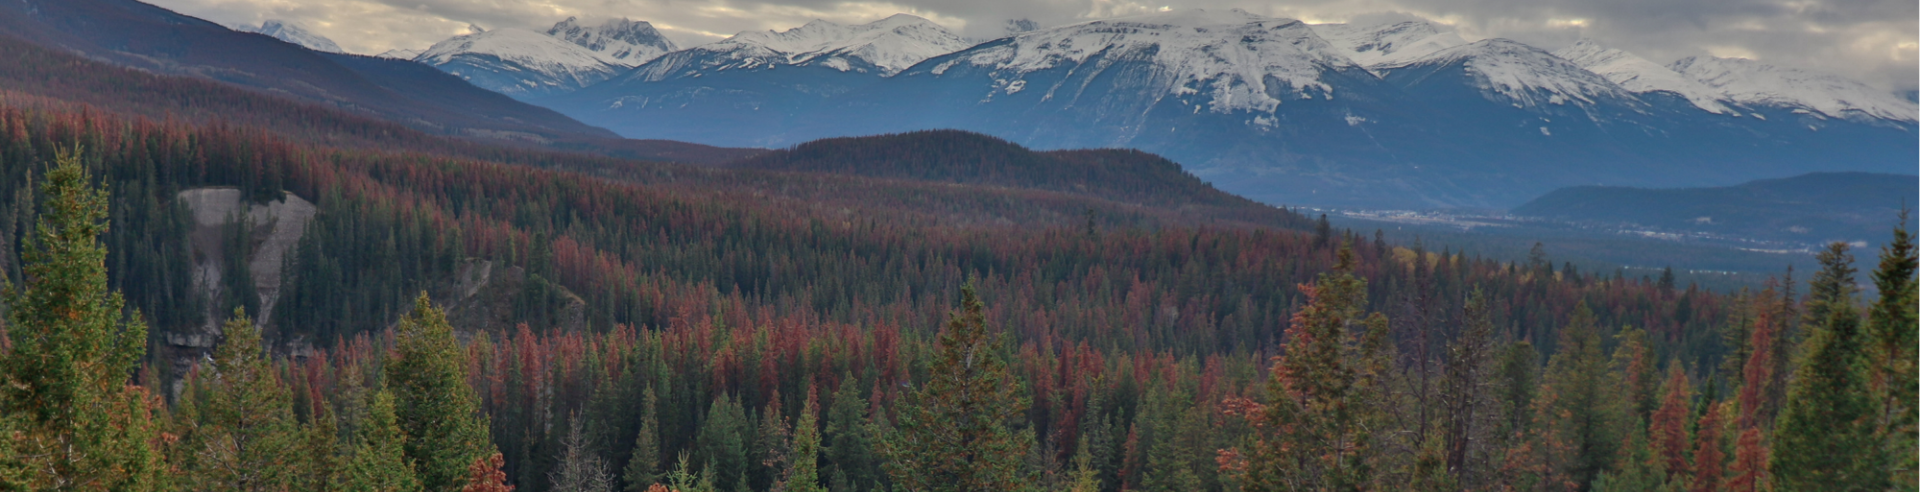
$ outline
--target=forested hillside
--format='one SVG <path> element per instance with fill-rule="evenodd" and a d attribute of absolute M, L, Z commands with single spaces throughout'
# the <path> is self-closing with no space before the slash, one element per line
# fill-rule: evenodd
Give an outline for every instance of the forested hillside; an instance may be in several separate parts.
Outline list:
<path fill-rule="evenodd" d="M 1633 224 L 1671 231 L 1699 231 L 1751 239 L 1813 243 L 1836 241 L 1882 243 L 1885 229 L 1897 220 L 1903 207 L 1911 208 L 1920 192 L 1920 178 L 1910 175 L 1863 173 L 1815 173 L 1787 178 L 1759 180 L 1728 187 L 1661 189 L 1589 186 L 1560 189 L 1515 208 L 1512 214 L 1602 224 Z"/>
<path fill-rule="evenodd" d="M 1876 490 L 1913 485 L 1914 251 L 1903 229 L 1872 268 L 1879 298 L 1858 296 L 1851 251 L 1835 245 L 1805 294 L 1764 288 L 1729 294 L 1553 264 L 1544 254 L 1517 264 L 1389 242 L 1271 208 L 1258 215 L 1176 205 L 1169 199 L 1057 187 L 1067 179 L 1008 172 L 980 180 L 909 167 L 884 172 L 736 169 L 686 166 L 386 132 L 384 123 L 251 93 L 222 95 L 222 112 L 175 114 L 217 88 L 146 74 L 159 90 L 76 91 L 52 84 L 0 88 L 0 260 L 8 281 L 0 379 L 0 488 L 106 490 L 729 490 L 1624 490 Z M 253 204 L 303 197 L 319 210 L 286 261 L 271 317 L 250 321 L 263 303 L 243 262 L 228 261 L 219 297 L 201 295 L 183 191 L 232 187 Z M 208 335 L 221 342 L 182 366 L 171 334 Z M 227 256 L 260 246 L 237 219 L 228 229 Z M 1088 165 L 1087 154 L 1047 154 L 1049 165 Z M 1142 155 L 1136 173 L 1166 171 Z M 81 72 L 111 68 L 67 58 Z M 920 152 L 875 145 L 875 154 Z"/>

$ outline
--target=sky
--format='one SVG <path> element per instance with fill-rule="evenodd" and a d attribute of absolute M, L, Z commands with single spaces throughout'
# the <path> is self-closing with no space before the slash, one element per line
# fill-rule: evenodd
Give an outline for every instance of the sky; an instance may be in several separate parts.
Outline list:
<path fill-rule="evenodd" d="M 1003 36 L 1010 20 L 1027 19 L 1045 27 L 1167 9 L 1242 9 L 1258 14 L 1299 19 L 1311 23 L 1343 22 L 1370 23 L 1419 18 L 1450 26 L 1470 41 L 1500 36 L 1552 50 L 1586 37 L 1660 63 L 1697 55 L 1749 58 L 1780 65 L 1832 72 L 1892 91 L 1914 90 L 1920 81 L 1920 3 L 1913 0 L 1209 0 L 854 0 L 145 0 L 173 10 L 231 26 L 256 25 L 267 19 L 283 20 L 332 39 L 350 53 L 375 54 L 394 48 L 423 49 L 442 39 L 471 32 L 471 27 L 542 30 L 570 16 L 592 21 L 620 17 L 650 22 L 683 48 L 714 41 L 744 30 L 785 30 L 817 18 L 845 24 L 871 22 L 899 12 L 924 17 L 972 39 L 985 40 Z"/>

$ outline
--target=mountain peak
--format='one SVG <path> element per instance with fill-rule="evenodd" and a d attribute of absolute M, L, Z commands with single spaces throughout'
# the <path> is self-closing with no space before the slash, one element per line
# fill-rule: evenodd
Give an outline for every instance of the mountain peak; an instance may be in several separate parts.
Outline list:
<path fill-rule="evenodd" d="M 335 42 L 323 36 L 316 34 L 284 21 L 275 19 L 268 19 L 259 28 L 243 28 L 242 30 L 272 37 L 282 41 L 301 46 L 311 50 L 338 53 L 345 52 Z"/>
<path fill-rule="evenodd" d="M 1553 54 L 1601 76 L 1629 91 L 1636 93 L 1666 91 L 1683 97 L 1700 109 L 1717 114 L 1727 114 L 1733 111 L 1722 102 L 1718 91 L 1683 76 L 1673 70 L 1624 51 L 1607 47 L 1592 39 L 1582 38 L 1572 45 Z"/>
<path fill-rule="evenodd" d="M 941 26 L 925 19 L 907 14 L 896 14 L 871 23 L 848 26 L 817 19 L 802 26 L 784 31 L 746 31 L 699 49 L 726 54 L 726 66 L 822 65 L 842 71 L 855 70 L 858 64 L 870 65 L 883 74 L 890 75 L 928 58 L 957 51 L 970 46 L 964 39 Z"/>
<path fill-rule="evenodd" d="M 1463 45 L 1468 43 L 1451 29 L 1423 21 L 1406 21 L 1373 25 L 1335 24 L 1313 24 L 1312 29 L 1328 43 L 1347 52 L 1350 59 L 1359 64 L 1370 68 L 1387 67 L 1409 63 L 1445 49 Z"/>
<path fill-rule="evenodd" d="M 1569 104 L 1589 107 L 1603 98 L 1637 104 L 1639 100 L 1610 80 L 1541 49 L 1505 38 L 1491 38 L 1442 50 L 1402 67 L 1458 65 L 1475 79 L 1481 90 L 1489 96 L 1500 95 L 1518 107 L 1540 107 Z"/>
<path fill-rule="evenodd" d="M 611 63 L 628 67 L 640 65 L 661 55 L 678 49 L 673 42 L 660 33 L 650 23 L 643 21 L 634 21 L 624 18 L 610 19 L 596 25 L 585 25 L 576 17 L 570 17 L 550 27 L 546 34 L 572 43 L 602 55 Z"/>
<path fill-rule="evenodd" d="M 503 28 L 448 39 L 435 44 L 419 55 L 415 60 L 459 76 L 478 86 L 516 97 L 536 96 L 569 91 L 610 78 L 621 65 L 609 56 L 558 38 L 541 33 L 514 28 Z"/>
<path fill-rule="evenodd" d="M 1669 66 L 1672 70 L 1687 78 L 1720 92 L 1726 98 L 1743 104 L 1798 109 L 1816 112 L 1829 117 L 1844 118 L 1859 116 L 1906 122 L 1916 122 L 1916 106 L 1893 95 L 1860 82 L 1831 74 L 1809 70 L 1781 67 L 1743 58 L 1723 58 L 1707 56 L 1682 58 Z"/>

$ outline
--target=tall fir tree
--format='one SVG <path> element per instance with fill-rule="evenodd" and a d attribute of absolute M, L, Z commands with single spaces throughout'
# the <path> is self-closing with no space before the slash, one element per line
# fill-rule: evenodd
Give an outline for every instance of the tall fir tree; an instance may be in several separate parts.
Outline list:
<path fill-rule="evenodd" d="M 879 478 L 878 463 L 875 456 L 875 439 L 868 413 L 868 400 L 862 396 L 857 379 L 848 374 L 833 393 L 823 435 L 822 456 L 831 484 L 836 476 L 842 485 L 833 492 L 855 492 L 873 487 Z"/>
<path fill-rule="evenodd" d="M 782 489 L 786 492 L 826 492 L 821 486 L 818 462 L 820 447 L 820 437 L 816 406 L 817 395 L 811 388 L 795 428 L 790 462 L 784 478 Z"/>
<path fill-rule="evenodd" d="M 1005 359 L 999 338 L 986 324 L 984 309 L 971 284 L 962 289 L 961 311 L 951 314 L 939 337 L 928 378 L 897 411 L 897 430 L 883 442 L 889 473 L 897 485 L 908 490 L 935 492 L 980 492 L 1019 489 L 1027 479 L 1021 471 L 1028 443 L 1013 426 L 1016 418 L 1026 412 L 1027 405 Z"/>
<path fill-rule="evenodd" d="M 1920 424 L 1920 380 L 1916 380 L 1916 347 L 1920 345 L 1920 321 L 1916 321 L 1916 306 L 1920 306 L 1920 284 L 1916 283 L 1916 267 L 1920 266 L 1911 232 L 1906 228 L 1907 218 L 1903 211 L 1899 227 L 1894 228 L 1892 240 L 1883 247 L 1873 280 L 1880 295 L 1869 313 L 1869 331 L 1873 345 L 1871 378 L 1874 390 L 1882 402 L 1880 423 L 1887 440 L 1887 448 L 1893 456 L 1895 484 L 1904 490 L 1920 490 Z"/>
<path fill-rule="evenodd" d="M 626 492 L 644 492 L 652 485 L 658 483 L 663 479 L 661 454 L 662 450 L 658 414 L 658 398 L 654 389 L 650 384 L 644 391 L 641 410 L 641 424 L 635 439 L 633 451 L 623 472 Z"/>
<path fill-rule="evenodd" d="M 423 490 L 414 466 L 405 455 L 407 437 L 397 421 L 394 397 L 390 391 L 383 388 L 369 395 L 366 418 L 359 424 L 352 455 L 341 473 L 337 475 L 333 490 L 341 492 L 415 492 Z"/>
<path fill-rule="evenodd" d="M 702 476 L 713 481 L 719 490 L 730 491 L 743 489 L 749 461 L 751 430 L 744 409 L 740 403 L 730 395 L 722 394 L 712 404 L 695 440 L 695 466 L 700 467 Z"/>
<path fill-rule="evenodd" d="M 423 489 L 430 491 L 456 491 L 464 486 L 470 464 L 495 452 L 488 436 L 488 425 L 479 411 L 477 397 L 467 380 L 465 356 L 444 314 L 423 293 L 416 299 L 414 309 L 401 319 L 395 331 L 395 347 L 385 369 L 389 387 L 394 396 L 397 422 L 408 437 L 406 443 L 407 457 L 418 472 Z"/>
<path fill-rule="evenodd" d="M 1875 428 L 1879 406 L 1870 391 L 1867 371 L 1869 344 L 1854 305 L 1851 258 L 1844 243 L 1836 243 L 1819 257 L 1824 269 L 1816 278 L 1813 301 L 1809 303 L 1809 312 L 1822 312 L 1826 320 L 1811 333 L 1776 428 L 1771 470 L 1778 490 L 1820 490 L 1851 491 L 1882 490 L 1890 486 L 1889 457 Z"/>
<path fill-rule="evenodd" d="M 293 414 L 292 395 L 276 373 L 266 353 L 259 328 L 247 317 L 243 309 L 236 308 L 232 316 L 223 326 L 224 340 L 215 352 L 211 367 L 199 375 L 207 380 L 200 386 L 206 392 L 205 405 L 199 408 L 200 425 L 187 438 L 190 448 L 185 454 L 186 462 L 177 464 L 194 489 L 228 491 L 270 491 L 294 489 L 303 477 L 297 473 L 309 465 L 302 457 L 303 435 Z"/>
<path fill-rule="evenodd" d="M 1720 492 L 1724 485 L 1724 454 L 1720 437 L 1724 426 L 1724 418 L 1727 408 L 1725 403 L 1713 403 L 1700 421 L 1693 453 L 1693 472 L 1689 488 L 1689 492 Z"/>
<path fill-rule="evenodd" d="M 1366 282 L 1352 274 L 1356 262 L 1351 247 L 1341 247 L 1334 270 L 1321 275 L 1314 284 L 1300 287 L 1308 302 L 1295 315 L 1287 331 L 1285 355 L 1273 366 L 1266 390 L 1269 401 L 1256 417 L 1262 431 L 1256 435 L 1249 459 L 1248 491 L 1276 491 L 1373 488 L 1378 456 L 1371 431 L 1379 423 L 1384 359 L 1387 353 L 1387 317 L 1378 313 L 1367 314 Z"/>
<path fill-rule="evenodd" d="M 60 151 L 41 188 L 44 209 L 19 261 L 24 285 L 6 285 L 3 293 L 9 349 L 0 358 L 0 433 L 9 436 L 0 440 L 0 488 L 36 490 L 154 490 L 162 487 L 163 458 L 156 446 L 159 435 L 152 408 L 154 403 L 144 388 L 132 385 L 131 374 L 145 353 L 146 327 L 138 312 L 127 314 L 122 294 L 110 291 L 101 236 L 107 233 L 108 192 L 91 186 L 92 179 L 76 151 Z"/>
<path fill-rule="evenodd" d="M 1691 468 L 1689 464 L 1687 448 L 1690 442 L 1687 432 L 1687 406 L 1692 398 L 1691 388 L 1684 372 L 1677 361 L 1669 365 L 1669 376 L 1665 385 L 1666 390 L 1659 408 L 1653 413 L 1649 431 L 1649 439 L 1656 455 L 1662 462 L 1667 473 L 1671 475 L 1686 476 Z"/>
<path fill-rule="evenodd" d="M 1540 395 L 1538 419 L 1547 427 L 1543 434 L 1564 447 L 1567 454 L 1553 460 L 1577 489 L 1588 490 L 1596 478 L 1615 463 L 1624 432 L 1630 424 L 1627 403 L 1622 396 L 1622 380 L 1603 350 L 1595 316 L 1585 303 L 1580 303 L 1560 333 L 1559 352 L 1551 357 L 1543 380 L 1545 388 Z M 1557 447 L 1542 443 L 1539 447 L 1543 449 Z"/>

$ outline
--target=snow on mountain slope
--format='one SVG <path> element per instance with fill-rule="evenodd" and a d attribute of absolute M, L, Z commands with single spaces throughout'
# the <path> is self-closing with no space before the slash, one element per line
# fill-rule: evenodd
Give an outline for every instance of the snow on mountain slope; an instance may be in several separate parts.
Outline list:
<path fill-rule="evenodd" d="M 1320 24 L 1310 26 L 1319 36 L 1335 47 L 1344 50 L 1348 58 L 1363 66 L 1372 67 L 1404 64 L 1446 49 L 1467 44 L 1458 34 L 1449 29 L 1426 22 L 1409 21 L 1371 26 L 1356 26 L 1348 24 Z"/>
<path fill-rule="evenodd" d="M 1734 112 L 1721 101 L 1723 97 L 1720 92 L 1700 83 L 1682 76 L 1673 70 L 1624 51 L 1605 47 L 1590 39 L 1581 39 L 1571 46 L 1555 52 L 1554 54 L 1603 77 L 1629 91 L 1640 93 L 1667 91 L 1685 98 L 1699 108 L 1715 114 L 1726 114 Z"/>
<path fill-rule="evenodd" d="M 1688 57 L 1674 62 L 1670 68 L 1679 74 L 1716 90 L 1732 101 L 1744 104 L 1803 109 L 1836 118 L 1860 116 L 1905 122 L 1916 122 L 1916 105 L 1862 83 L 1826 73 L 1776 66 L 1742 58 Z"/>
<path fill-rule="evenodd" d="M 576 18 L 570 17 L 546 30 L 547 35 L 562 39 L 602 55 L 604 59 L 628 67 L 637 66 L 667 53 L 679 50 L 674 43 L 658 32 L 650 23 L 642 21 L 631 21 L 624 18 L 609 20 L 595 26 L 584 25 Z"/>
<path fill-rule="evenodd" d="M 240 30 L 262 34 L 316 51 L 339 53 L 345 52 L 335 42 L 323 36 L 302 29 L 297 26 L 278 20 L 267 20 L 259 28 L 245 28 Z"/>
<path fill-rule="evenodd" d="M 421 54 L 420 50 L 400 48 L 396 48 L 380 53 L 375 57 L 387 58 L 411 61 L 416 58 Z"/>
<path fill-rule="evenodd" d="M 1525 108 L 1572 104 L 1588 108 L 1605 100 L 1641 104 L 1629 91 L 1601 76 L 1538 48 L 1501 38 L 1494 38 L 1446 49 L 1403 65 L 1379 67 L 1379 71 L 1394 71 L 1457 65 L 1470 75 L 1479 89 L 1491 98 L 1497 95 L 1516 107 Z"/>
<path fill-rule="evenodd" d="M 437 43 L 413 59 L 462 77 L 478 86 L 516 97 L 533 96 L 570 91 L 605 80 L 616 74 L 623 66 L 609 55 L 593 51 L 562 39 L 531 31 L 507 28 L 456 37 Z"/>
<path fill-rule="evenodd" d="M 1299 21 L 1264 17 L 1236 9 L 1225 12 L 1187 10 L 1102 20 L 1024 33 L 992 46 L 976 49 L 930 69 L 937 76 L 960 62 L 993 71 L 998 92 L 1009 95 L 1027 89 L 1024 75 L 1054 68 L 1077 66 L 1096 56 L 1109 61 L 1125 59 L 1151 63 L 1162 78 L 1146 91 L 1159 97 L 1205 93 L 1210 99 L 1210 111 L 1220 113 L 1243 110 L 1272 112 L 1287 99 L 1338 98 L 1334 87 L 1321 79 L 1330 71 L 1361 69 Z"/>
<path fill-rule="evenodd" d="M 846 26 L 822 20 L 816 20 L 786 31 L 745 31 L 721 41 L 678 52 L 642 67 L 636 75 L 647 81 L 658 81 L 676 77 L 697 76 L 700 72 L 761 69 L 782 66 L 824 66 L 843 72 L 874 72 L 880 75 L 891 75 L 925 59 L 960 50 L 970 46 L 966 40 L 927 20 L 906 14 L 897 14 L 869 24 Z"/>

